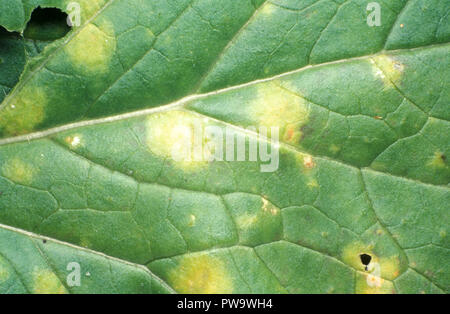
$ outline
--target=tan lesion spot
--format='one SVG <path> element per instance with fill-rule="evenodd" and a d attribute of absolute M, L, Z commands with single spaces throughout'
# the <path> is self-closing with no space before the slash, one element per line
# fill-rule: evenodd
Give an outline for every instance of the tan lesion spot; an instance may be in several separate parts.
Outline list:
<path fill-rule="evenodd" d="M 303 158 L 303 164 L 305 168 L 310 169 L 314 168 L 316 164 L 315 163 L 312 156 L 308 155 L 305 155 Z"/>
<path fill-rule="evenodd" d="M 83 143 L 82 136 L 78 134 L 75 135 L 67 136 L 64 140 L 68 145 L 70 148 L 75 149 L 83 145 Z"/>
<path fill-rule="evenodd" d="M 405 69 L 405 65 L 400 62 L 396 60 L 392 57 L 384 54 L 382 54 L 369 59 L 372 66 L 373 72 L 375 76 L 382 80 L 385 86 L 389 88 L 394 88 L 395 85 L 399 84 L 402 78 Z"/>

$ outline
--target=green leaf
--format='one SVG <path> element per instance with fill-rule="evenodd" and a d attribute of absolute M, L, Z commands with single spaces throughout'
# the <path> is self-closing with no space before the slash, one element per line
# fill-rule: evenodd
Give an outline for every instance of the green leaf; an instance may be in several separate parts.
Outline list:
<path fill-rule="evenodd" d="M 0 254 L 0 290 L 1 294 L 10 293 L 93 293 L 171 293 L 172 289 L 164 283 L 147 269 L 141 266 L 109 257 L 102 254 L 19 230 L 1 225 L 0 230 L 0 243 L 2 248 Z M 72 280 L 79 280 L 78 284 L 72 284 Z"/>
<path fill-rule="evenodd" d="M 21 288 L 32 293 L 35 258 L 9 246 L 11 236 L 22 239 L 17 248 L 35 243 L 49 262 L 39 263 L 52 278 L 64 285 L 67 263 L 74 256 L 82 256 L 81 267 L 109 267 L 113 262 L 121 270 L 106 278 L 93 278 L 94 284 L 66 290 L 73 292 L 103 292 L 111 285 L 119 292 L 246 293 L 446 293 L 450 290 L 449 241 L 450 168 L 449 45 L 450 34 L 449 5 L 439 0 L 380 0 L 382 26 L 367 26 L 367 0 L 271 0 L 208 0 L 81 1 L 81 26 L 75 26 L 63 39 L 51 43 L 41 52 L 27 61 L 19 82 L 0 105 L 0 224 L 0 257 L 0 275 L 16 268 L 19 279 L 0 280 L 0 289 Z M 269 144 L 273 153 L 279 148 L 279 162 L 274 172 L 261 171 L 264 161 L 206 161 L 176 160 L 171 157 L 186 148 L 184 125 L 232 132 L 249 147 L 255 140 L 259 147 Z M 38 6 L 66 8 L 68 1 L 0 1 L 0 24 L 9 30 L 23 30 L 33 8 Z M 250 127 L 279 127 L 280 144 L 273 144 L 277 133 L 260 137 Z M 31 232 L 64 242 L 42 244 Z M 23 18 L 12 11 L 15 5 L 24 4 Z M 195 149 L 210 142 L 205 138 L 192 144 Z M 370 255 L 370 264 L 363 263 L 362 254 Z M 139 288 L 142 281 L 153 284 Z M 0 63 L 0 84 L 4 76 Z M 6 56 L 21 56 L 13 51 Z"/>

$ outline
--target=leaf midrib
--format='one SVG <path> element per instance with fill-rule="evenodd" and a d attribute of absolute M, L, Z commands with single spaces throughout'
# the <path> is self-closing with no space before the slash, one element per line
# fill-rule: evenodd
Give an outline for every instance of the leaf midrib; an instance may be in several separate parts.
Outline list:
<path fill-rule="evenodd" d="M 370 59 L 386 53 L 393 54 L 398 52 L 424 50 L 449 45 L 449 43 L 440 43 L 426 46 L 411 48 L 392 50 L 384 50 L 375 54 L 350 58 L 342 59 L 314 65 L 308 65 L 304 67 L 276 75 L 268 78 L 260 79 L 238 85 L 236 85 L 202 94 L 195 94 L 189 95 L 171 103 L 153 108 L 143 109 L 127 113 L 121 114 L 95 119 L 87 120 L 71 123 L 45 130 L 18 136 L 0 139 L 0 146 L 41 139 L 67 131 L 74 129 L 119 121 L 171 110 L 176 109 L 182 109 L 197 114 L 205 116 L 222 124 L 230 126 L 244 133 L 248 132 L 241 127 L 182 107 L 191 102 L 202 99 L 259 84 L 269 82 L 311 69 L 325 67 L 331 65 L 362 60 Z M 318 157 L 345 165 L 357 169 L 369 169 L 375 172 L 389 175 L 418 183 L 446 189 L 450 189 L 448 185 L 430 183 L 411 178 L 393 174 L 389 172 L 375 170 L 369 167 L 358 167 L 340 160 L 336 160 L 327 156 L 317 156 Z M 296 147 L 284 142 L 279 142 L 282 146 L 299 153 L 311 154 Z"/>

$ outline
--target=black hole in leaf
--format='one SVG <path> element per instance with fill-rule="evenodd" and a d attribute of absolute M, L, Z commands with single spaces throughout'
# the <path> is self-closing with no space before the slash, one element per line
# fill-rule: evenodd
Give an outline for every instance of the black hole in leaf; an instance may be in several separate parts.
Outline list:
<path fill-rule="evenodd" d="M 365 264 L 365 269 L 367 272 L 368 268 L 368 264 L 369 265 L 372 258 L 370 255 L 366 254 L 361 254 L 360 256 L 361 262 L 364 266 Z"/>
<path fill-rule="evenodd" d="M 33 12 L 30 20 L 24 32 L 24 37 L 30 39 L 45 41 L 50 41 L 58 39 L 63 37 L 69 32 L 71 28 L 67 23 L 67 14 L 58 9 L 54 8 L 43 8 L 37 7 Z"/>
<path fill-rule="evenodd" d="M 43 239 L 43 240 L 44 245 L 47 241 L 48 240 Z"/>

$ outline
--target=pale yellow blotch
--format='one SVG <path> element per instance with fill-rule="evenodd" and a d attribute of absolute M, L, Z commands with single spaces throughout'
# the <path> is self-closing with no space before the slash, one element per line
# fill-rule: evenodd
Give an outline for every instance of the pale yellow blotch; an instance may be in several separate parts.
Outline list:
<path fill-rule="evenodd" d="M 2 167 L 2 175 L 7 178 L 16 183 L 24 185 L 29 185 L 33 180 L 33 178 L 37 172 L 34 166 L 18 158 L 14 158 L 6 161 Z"/>
<path fill-rule="evenodd" d="M 392 282 L 373 275 L 371 274 L 367 274 L 357 273 L 355 292 L 359 294 L 394 294 L 395 290 L 394 286 Z"/>
<path fill-rule="evenodd" d="M 257 88 L 257 95 L 248 108 L 248 116 L 260 126 L 266 126 L 269 131 L 271 127 L 278 127 L 280 131 L 280 140 L 292 144 L 298 144 L 302 136 L 301 128 L 305 125 L 308 120 L 310 110 L 305 99 L 299 94 L 292 92 L 293 89 L 288 86 L 282 87 L 275 82 L 261 83 Z"/>
<path fill-rule="evenodd" d="M 33 292 L 36 294 L 66 294 L 67 292 L 66 288 L 64 287 L 62 283 L 58 278 L 52 271 L 48 270 L 35 270 L 33 273 Z"/>
<path fill-rule="evenodd" d="M 381 287 L 384 281 L 385 280 L 377 276 L 370 274 L 366 277 L 369 284 L 369 286 L 374 286 L 378 288 Z"/>
<path fill-rule="evenodd" d="M 262 210 L 264 213 L 268 213 L 274 216 L 279 214 L 280 210 L 274 205 L 267 200 L 268 199 L 262 198 Z"/>
<path fill-rule="evenodd" d="M 270 3 L 271 2 L 266 2 L 261 9 L 260 14 L 262 16 L 267 16 L 272 15 L 275 10 L 276 6 Z"/>
<path fill-rule="evenodd" d="M 257 215 L 243 214 L 236 218 L 236 223 L 240 230 L 241 229 L 247 229 L 254 225 L 258 220 L 258 219 Z"/>
<path fill-rule="evenodd" d="M 316 179 L 310 179 L 307 184 L 308 187 L 312 189 L 314 188 L 318 188 L 319 186 L 319 185 Z"/>
<path fill-rule="evenodd" d="M 393 280 L 399 276 L 400 274 L 400 259 L 396 256 L 390 256 L 392 257 L 381 258 L 380 257 L 379 262 L 381 270 L 381 276 L 389 280 Z"/>
<path fill-rule="evenodd" d="M 337 154 L 341 149 L 340 147 L 334 144 L 332 144 L 329 148 L 329 149 L 333 154 Z"/>
<path fill-rule="evenodd" d="M 0 130 L 6 135 L 18 135 L 28 133 L 34 130 L 37 125 L 43 122 L 45 113 L 44 109 L 47 102 L 47 97 L 44 91 L 41 87 L 31 85 L 27 85 L 9 102 L 7 106 L 0 111 Z"/>
<path fill-rule="evenodd" d="M 195 226 L 196 220 L 196 216 L 192 214 L 191 214 L 189 218 L 189 221 L 188 226 L 192 227 Z"/>
<path fill-rule="evenodd" d="M 91 244 L 91 243 L 87 238 L 83 237 L 80 240 L 80 246 L 85 248 L 89 248 Z"/>
<path fill-rule="evenodd" d="M 445 160 L 444 154 L 441 152 L 438 151 L 434 153 L 434 155 L 427 165 L 430 167 L 439 169 L 443 169 L 447 167 Z"/>
<path fill-rule="evenodd" d="M 400 83 L 405 67 L 402 63 L 393 59 L 392 57 L 383 54 L 377 56 L 370 59 L 374 75 L 383 81 L 384 85 L 387 87 L 392 88 L 396 85 Z"/>
<path fill-rule="evenodd" d="M 209 164 L 208 160 L 212 157 L 214 153 L 209 144 L 209 140 L 205 135 L 205 127 L 209 124 L 209 119 L 202 119 L 190 113 L 182 111 L 170 111 L 151 115 L 147 118 L 146 129 L 146 145 L 150 151 L 161 158 L 170 160 L 173 165 L 185 171 L 192 171 L 201 169 L 205 167 Z"/>
<path fill-rule="evenodd" d="M 10 275 L 10 273 L 7 261 L 1 256 L 0 257 L 0 284 L 8 279 Z"/>
<path fill-rule="evenodd" d="M 112 26 L 105 21 L 100 27 L 93 24 L 86 25 L 80 32 L 65 48 L 65 50 L 71 62 L 76 69 L 88 75 L 93 75 L 99 73 L 105 73 L 108 69 L 116 47 L 116 41 Z"/>
<path fill-rule="evenodd" d="M 232 280 L 223 262 L 218 258 L 204 254 L 202 255 L 190 255 L 183 257 L 180 261 L 178 266 L 169 273 L 169 282 L 176 291 L 183 294 L 214 294 L 223 293 L 225 294 L 233 292 L 233 287 Z"/>

